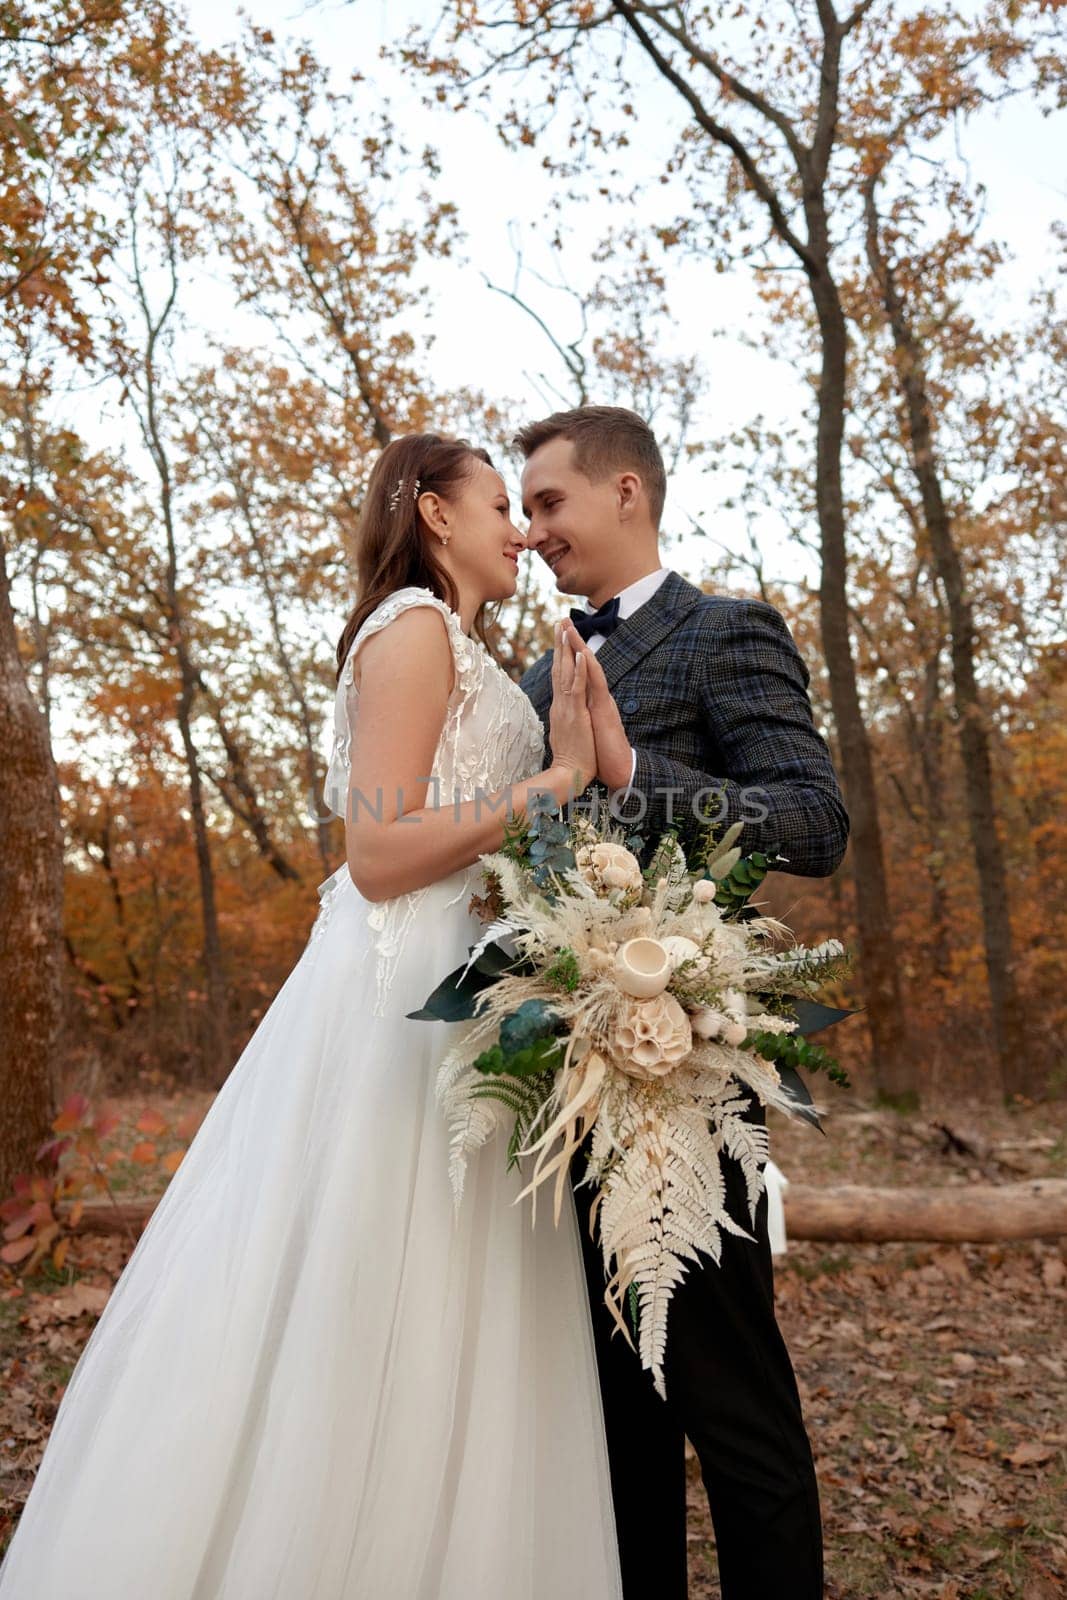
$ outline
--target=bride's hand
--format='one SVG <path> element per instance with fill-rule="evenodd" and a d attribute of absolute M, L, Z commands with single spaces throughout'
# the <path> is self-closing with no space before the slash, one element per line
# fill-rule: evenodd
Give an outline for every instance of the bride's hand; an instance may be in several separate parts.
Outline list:
<path fill-rule="evenodd" d="M 552 699 L 549 721 L 549 737 L 554 767 L 567 770 L 573 775 L 574 794 L 580 794 L 596 776 L 597 758 L 593 727 L 587 703 L 588 652 L 583 648 L 576 650 L 562 625 L 557 625 L 552 666 Z"/>
<path fill-rule="evenodd" d="M 583 655 L 587 657 L 587 697 L 594 734 L 596 757 L 596 776 L 611 791 L 629 785 L 633 764 L 633 751 L 615 700 L 607 683 L 605 675 L 594 653 L 583 649 Z M 581 646 L 581 637 L 569 622 L 564 624 L 564 633 L 571 637 L 572 645 Z"/>

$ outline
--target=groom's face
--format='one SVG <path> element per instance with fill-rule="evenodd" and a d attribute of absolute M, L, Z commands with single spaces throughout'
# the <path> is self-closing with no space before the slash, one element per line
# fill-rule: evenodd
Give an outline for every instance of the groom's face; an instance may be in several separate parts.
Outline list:
<path fill-rule="evenodd" d="M 565 439 L 552 439 L 540 447 L 527 460 L 522 479 L 523 511 L 529 522 L 527 549 L 535 550 L 552 571 L 558 591 L 565 594 L 592 595 L 603 585 L 605 570 L 610 570 L 618 539 L 618 501 L 612 477 L 595 484 L 574 466 L 574 443 Z"/>

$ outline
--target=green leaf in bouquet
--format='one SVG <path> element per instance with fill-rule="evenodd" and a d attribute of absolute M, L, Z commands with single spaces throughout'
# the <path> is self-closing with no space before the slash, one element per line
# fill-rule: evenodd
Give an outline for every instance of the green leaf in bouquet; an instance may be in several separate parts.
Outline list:
<path fill-rule="evenodd" d="M 762 883 L 776 862 L 782 859 L 774 852 L 753 851 L 750 855 L 738 858 L 725 875 L 720 877 L 717 873 L 708 874 L 717 882 L 715 902 L 720 908 L 737 916 L 747 907 L 747 902 Z M 722 865 L 723 857 L 717 865 Z"/>
<path fill-rule="evenodd" d="M 527 853 L 529 842 L 529 831 L 527 818 L 524 812 L 520 812 L 517 816 L 504 819 L 504 837 L 498 852 L 521 865 L 527 865 Z"/>
<path fill-rule="evenodd" d="M 543 861 L 533 867 L 531 875 L 534 883 L 551 905 L 560 899 L 556 889 L 556 875 L 573 868 L 576 862 L 573 853 L 560 847 L 553 847 Z"/>
<path fill-rule="evenodd" d="M 579 987 L 581 980 L 581 973 L 577 958 L 572 948 L 566 947 L 558 951 L 552 962 L 542 971 L 542 978 L 546 983 L 567 993 L 572 993 Z"/>
<path fill-rule="evenodd" d="M 419 1010 L 406 1014 L 409 1020 L 445 1021 L 452 1022 L 472 1019 L 476 1014 L 476 1001 L 481 992 L 496 982 L 503 974 L 526 975 L 535 969 L 526 958 L 518 960 L 494 942 L 488 945 L 470 967 L 465 963 L 457 967 L 438 984 Z"/>
<path fill-rule="evenodd" d="M 559 1020 L 557 1015 L 543 999 L 531 998 L 521 1003 L 515 1011 L 503 1019 L 500 1028 L 500 1042 L 505 1054 L 512 1055 L 526 1048 L 539 1039 L 554 1033 Z"/>
<path fill-rule="evenodd" d="M 749 1034 L 745 1042 L 747 1048 L 752 1049 L 764 1059 L 772 1062 L 780 1072 L 787 1067 L 793 1069 L 802 1067 L 809 1071 L 825 1071 L 829 1078 L 843 1088 L 851 1087 L 847 1072 L 836 1059 L 820 1046 L 812 1044 L 802 1035 L 759 1031 Z"/>
<path fill-rule="evenodd" d="M 537 836 L 550 845 L 565 845 L 569 843 L 570 837 L 569 825 L 557 816 L 543 816 L 538 819 L 537 826 Z"/>
<path fill-rule="evenodd" d="M 567 843 L 555 843 L 546 841 L 544 854 L 542 859 L 544 864 L 556 872 L 562 872 L 571 869 L 575 866 L 575 856 L 573 851 Z"/>
<path fill-rule="evenodd" d="M 507 1144 L 507 1170 L 511 1171 L 518 1162 L 519 1153 L 527 1143 L 534 1124 L 541 1113 L 552 1091 L 555 1075 L 553 1070 L 537 1076 L 528 1077 L 512 1082 L 508 1080 L 501 1084 L 490 1082 L 483 1086 L 477 1086 L 473 1092 L 477 1095 L 481 1089 L 483 1097 L 503 1098 L 499 1091 L 504 1090 L 507 1097 L 504 1101 L 514 1113 L 515 1121 Z"/>
<path fill-rule="evenodd" d="M 743 827 L 743 822 L 733 823 L 720 840 L 716 838 L 722 822 L 712 817 L 712 810 L 721 810 L 725 792 L 720 789 L 710 792 L 697 823 L 699 834 L 687 853 L 691 871 L 703 870 L 705 876 L 713 877 L 711 868 L 715 861 L 732 848 Z"/>
<path fill-rule="evenodd" d="M 507 1076 L 487 1076 L 485 1081 L 472 1086 L 469 1092 L 471 1098 L 492 1100 L 501 1104 L 514 1115 L 515 1120 L 507 1147 L 507 1170 L 511 1170 L 517 1162 L 519 1153 L 528 1141 L 529 1134 L 551 1094 L 554 1081 L 554 1072 L 548 1071 L 521 1078 Z"/>
<path fill-rule="evenodd" d="M 524 1002 L 501 1022 L 498 1042 L 481 1053 L 473 1063 L 475 1069 L 488 1076 L 506 1075 L 521 1078 L 556 1071 L 562 1064 L 566 1038 L 555 1033 L 560 1021 L 546 1001 L 534 998 Z"/>
<path fill-rule="evenodd" d="M 834 1025 L 848 1017 L 859 1013 L 858 1009 L 838 1008 L 832 1007 L 810 1000 L 790 997 L 789 1002 L 798 1022 L 798 1032 L 805 1037 L 809 1037 L 813 1034 Z"/>
<path fill-rule="evenodd" d="M 556 849 L 565 850 L 569 841 L 569 828 L 557 815 L 559 807 L 551 793 L 538 793 L 531 796 L 524 809 L 504 823 L 504 838 L 498 851 L 524 868 L 545 860 Z M 573 865 L 573 857 L 569 862 L 565 861 L 561 865 Z"/>
<path fill-rule="evenodd" d="M 556 1072 L 563 1062 L 565 1040 L 555 1035 L 546 1035 L 515 1051 L 506 1051 L 499 1043 L 482 1052 L 471 1065 L 488 1078 L 502 1076 L 521 1078 Z"/>
<path fill-rule="evenodd" d="M 548 891 L 551 899 L 552 874 L 560 874 L 575 867 L 575 857 L 570 841 L 570 827 L 549 809 L 554 803 L 551 799 L 543 806 L 539 795 L 536 799 L 526 835 L 525 863 L 531 870 L 535 884 L 543 891 Z"/>

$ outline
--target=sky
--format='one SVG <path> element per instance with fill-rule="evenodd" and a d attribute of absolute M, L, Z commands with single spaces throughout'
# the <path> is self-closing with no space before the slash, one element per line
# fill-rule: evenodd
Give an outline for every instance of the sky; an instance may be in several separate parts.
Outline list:
<path fill-rule="evenodd" d="M 428 21 L 441 14 L 435 0 L 330 0 L 307 6 L 288 0 L 254 0 L 251 11 L 258 25 L 311 41 L 321 59 L 329 60 L 340 84 L 355 70 L 365 73 L 416 146 L 432 142 L 442 156 L 441 190 L 457 204 L 466 240 L 456 261 L 432 266 L 432 347 L 426 359 L 431 390 L 476 388 L 493 397 L 509 397 L 532 416 L 558 405 L 552 384 L 565 385 L 562 366 L 532 322 L 484 282 L 511 286 L 514 279 L 516 238 L 533 265 L 580 282 L 605 227 L 628 220 L 605 204 L 572 209 L 567 218 L 566 246 L 558 265 L 538 240 L 537 225 L 552 196 L 538 150 L 517 155 L 505 149 L 487 122 L 476 114 L 425 110 L 415 89 L 378 57 L 381 45 L 397 37 L 408 20 Z M 763 315 L 747 268 L 716 275 L 692 262 L 670 267 L 670 302 L 675 325 L 667 337 L 677 353 L 697 352 L 708 373 L 708 386 L 692 436 L 713 437 L 763 414 L 770 425 L 799 422 L 806 396 L 795 373 L 742 341 Z M 1005 319 L 1024 315 L 1027 297 L 1043 271 L 1051 275 L 1050 223 L 1063 215 L 1067 180 L 1060 151 L 1067 144 L 1026 100 L 1018 99 L 969 123 L 963 153 L 988 188 L 988 233 L 1005 240 L 1015 257 L 1001 274 L 995 298 Z M 713 462 L 681 472 L 671 486 L 664 527 L 680 531 L 699 518 L 725 545 L 747 542 L 741 514 L 722 507 L 732 484 Z M 233 0 L 185 0 L 193 29 L 205 44 L 224 44 L 240 29 L 240 10 Z M 795 577 L 810 566 L 810 558 L 788 542 L 784 529 L 770 522 L 758 531 L 771 576 Z M 677 113 L 670 89 L 654 87 L 640 110 L 644 125 L 659 131 Z M 539 305 L 562 334 L 574 318 L 565 296 L 554 296 L 526 280 Z M 673 558 L 693 577 L 707 562 L 707 548 L 686 537 Z M 212 321 L 211 290 L 205 284 L 191 313 Z"/>

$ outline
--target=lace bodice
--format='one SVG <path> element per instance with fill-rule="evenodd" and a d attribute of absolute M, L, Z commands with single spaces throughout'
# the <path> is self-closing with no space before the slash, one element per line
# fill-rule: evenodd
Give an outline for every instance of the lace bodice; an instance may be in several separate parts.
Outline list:
<path fill-rule="evenodd" d="M 363 622 L 350 648 L 336 691 L 331 759 L 324 789 L 324 801 L 333 813 L 344 818 L 350 777 L 350 748 L 358 710 L 359 689 L 354 681 L 355 655 L 363 643 L 413 606 L 433 606 L 445 619 L 453 652 L 456 679 L 432 766 L 441 805 L 474 798 L 479 789 L 489 792 L 541 770 L 544 740 L 542 725 L 526 695 L 504 672 L 481 643 L 463 633 L 458 616 L 428 589 L 412 586 L 394 592 Z M 434 785 L 429 786 L 426 804 L 434 804 Z"/>
<path fill-rule="evenodd" d="M 432 765 L 425 804 L 446 806 L 492 792 L 542 770 L 545 735 L 539 718 L 528 699 L 480 642 L 464 634 L 458 616 L 427 588 L 412 586 L 394 592 L 367 617 L 352 642 L 336 691 L 331 756 L 323 796 L 333 814 L 344 817 L 351 775 L 350 750 L 358 712 L 359 690 L 354 680 L 355 657 L 362 643 L 412 606 L 431 606 L 440 611 L 446 622 L 455 665 L 455 683 L 447 701 L 446 715 Z M 367 923 L 375 931 L 378 960 L 378 1013 L 383 1014 L 393 970 L 426 889 L 421 889 L 372 906 Z M 323 904 L 313 937 L 325 931 L 330 901 L 348 878 L 344 867 L 319 888 Z M 457 896 L 468 892 L 475 866 L 462 873 Z"/>

